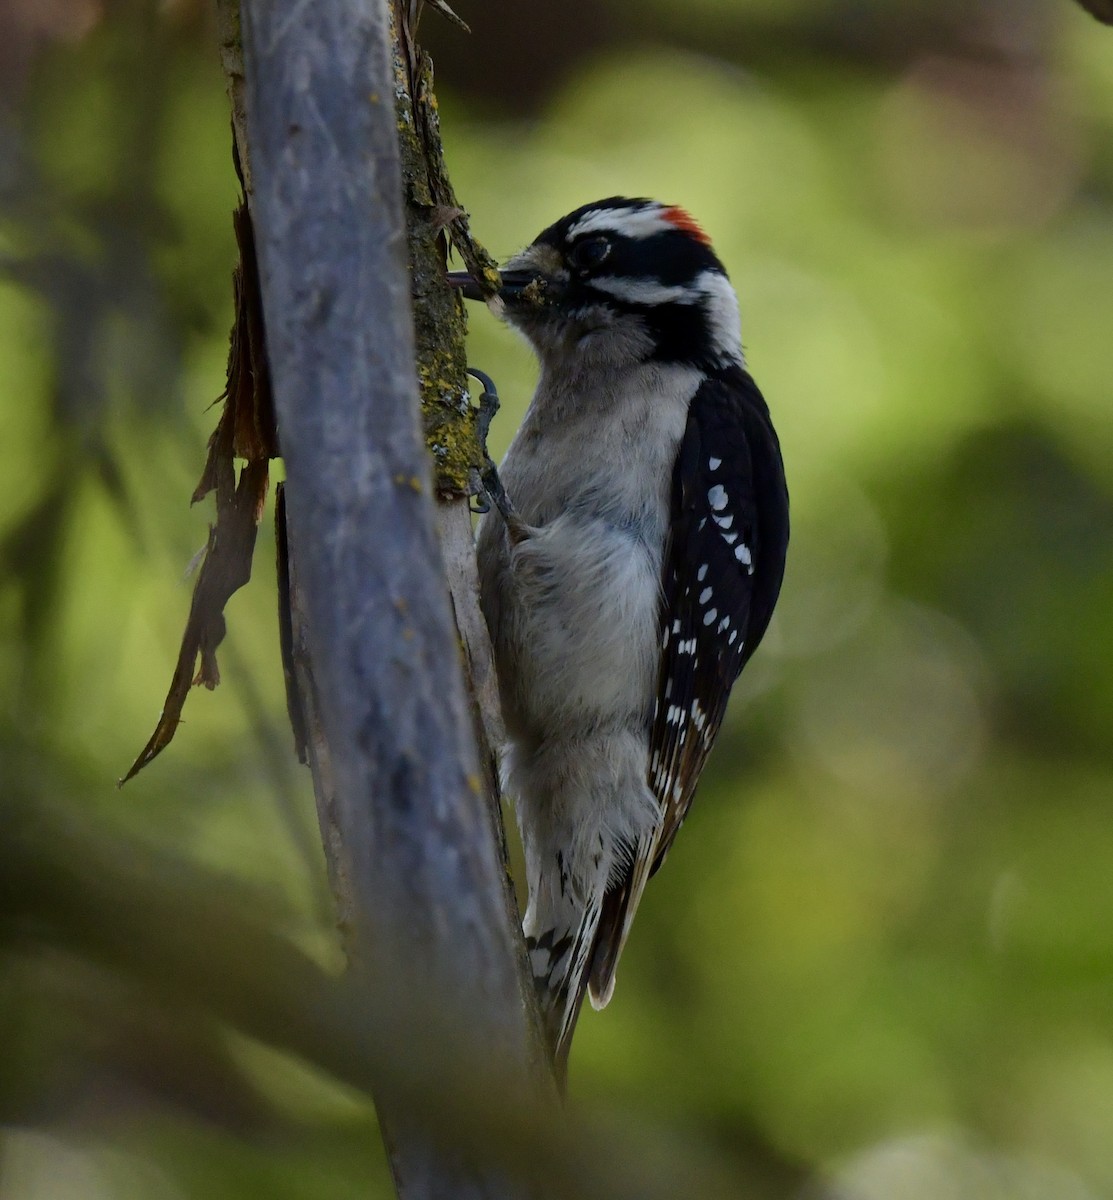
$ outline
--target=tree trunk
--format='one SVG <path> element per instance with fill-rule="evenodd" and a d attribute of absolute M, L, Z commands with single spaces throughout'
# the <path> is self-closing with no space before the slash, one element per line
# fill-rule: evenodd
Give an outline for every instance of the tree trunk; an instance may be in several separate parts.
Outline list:
<path fill-rule="evenodd" d="M 244 104 L 237 128 L 255 229 L 267 346 L 287 482 L 285 493 L 289 554 L 296 578 L 297 655 L 313 743 L 314 776 L 330 873 L 346 923 L 353 973 L 367 980 L 370 1021 L 376 1004 L 392 1006 L 392 1015 L 433 1011 L 448 1031 L 444 1055 L 479 1052 L 502 1068 L 511 1090 L 543 1091 L 544 1073 L 497 832 L 488 803 L 437 533 L 429 458 L 421 435 L 387 0 L 322 0 L 292 7 L 288 0 L 242 0 L 242 71 L 236 61 L 235 8 L 225 4 L 222 44 L 233 89 L 242 75 Z M 523 1193 L 434 1141 L 420 1113 L 393 1092 L 377 1097 L 401 1197 L 508 1197 Z M 415 1022 L 410 1037 L 433 1036 Z"/>

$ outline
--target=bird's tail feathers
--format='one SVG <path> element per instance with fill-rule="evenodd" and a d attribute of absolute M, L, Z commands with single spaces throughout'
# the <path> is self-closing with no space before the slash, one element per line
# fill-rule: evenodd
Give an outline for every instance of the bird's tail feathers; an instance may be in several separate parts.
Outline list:
<path fill-rule="evenodd" d="M 599 1011 L 611 1001 L 615 986 L 617 965 L 654 863 L 658 838 L 655 832 L 639 839 L 628 867 L 619 880 L 609 884 L 603 899 L 593 943 L 591 962 L 587 981 L 589 998 L 593 1008 Z"/>
<path fill-rule="evenodd" d="M 599 923 L 602 894 L 592 897 L 584 908 L 573 912 L 565 905 L 559 913 L 536 914 L 539 919 L 527 920 L 525 929 L 527 950 L 546 1030 L 547 1039 L 559 1072 L 563 1075 L 576 1023 L 586 991 L 596 932 Z"/>

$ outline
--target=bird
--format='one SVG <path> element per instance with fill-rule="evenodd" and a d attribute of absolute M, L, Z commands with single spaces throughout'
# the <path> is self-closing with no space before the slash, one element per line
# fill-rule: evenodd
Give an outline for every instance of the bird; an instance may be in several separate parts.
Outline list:
<path fill-rule="evenodd" d="M 788 492 L 778 436 L 743 352 L 737 296 L 707 235 L 685 208 L 656 201 L 615 196 L 582 206 L 552 224 L 505 264 L 492 308 L 530 342 L 540 364 L 540 382 L 496 475 L 510 503 L 488 508 L 476 532 L 481 607 L 490 631 L 507 735 L 501 758 L 502 785 L 514 803 L 523 846 L 528 893 L 523 933 L 553 1063 L 565 1078 L 571 1040 L 585 995 L 600 1009 L 612 998 L 618 962 L 647 882 L 663 863 L 688 811 L 735 681 L 763 639 L 781 589 L 789 536 Z M 467 299 L 487 299 L 486 288 L 466 272 L 449 272 L 448 279 Z"/>

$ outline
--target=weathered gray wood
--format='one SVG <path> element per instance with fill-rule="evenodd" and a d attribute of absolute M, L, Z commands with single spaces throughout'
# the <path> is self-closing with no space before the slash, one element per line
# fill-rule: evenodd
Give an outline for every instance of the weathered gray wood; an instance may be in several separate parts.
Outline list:
<path fill-rule="evenodd" d="M 452 1039 L 485 1047 L 525 1084 L 535 1057 L 523 999 L 518 937 L 503 902 L 503 867 L 483 800 L 457 641 L 437 546 L 427 457 L 420 435 L 385 0 L 242 0 L 247 143 L 250 147 L 252 198 L 269 355 L 286 472 L 289 541 L 307 621 L 307 643 L 335 792 L 333 808 L 350 888 L 357 969 L 382 975 L 404 961 L 403 987 L 418 986 L 452 1020 Z M 412 1112 L 394 1110 L 383 1096 L 400 1193 L 410 1197 L 506 1196 L 505 1184 L 484 1178 L 484 1170 L 439 1159 Z"/>

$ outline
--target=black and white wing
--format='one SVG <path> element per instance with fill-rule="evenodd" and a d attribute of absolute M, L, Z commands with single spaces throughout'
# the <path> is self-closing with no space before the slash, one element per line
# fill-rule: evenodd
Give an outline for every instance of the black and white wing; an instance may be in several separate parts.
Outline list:
<path fill-rule="evenodd" d="M 664 816 L 658 832 L 635 848 L 626 876 L 608 890 L 596 942 L 590 982 L 593 1002 L 600 1005 L 608 1000 L 615 966 L 646 881 L 661 864 L 689 808 L 701 772 L 723 718 L 731 688 L 766 631 L 780 589 L 788 540 L 788 500 L 779 446 L 763 397 L 747 372 L 738 367 L 704 382 L 693 399 L 674 471 L 669 534 L 663 563 L 660 672 L 650 740 L 649 783 Z"/>

